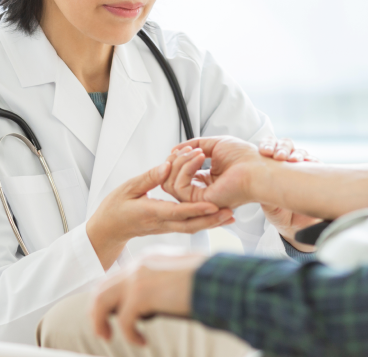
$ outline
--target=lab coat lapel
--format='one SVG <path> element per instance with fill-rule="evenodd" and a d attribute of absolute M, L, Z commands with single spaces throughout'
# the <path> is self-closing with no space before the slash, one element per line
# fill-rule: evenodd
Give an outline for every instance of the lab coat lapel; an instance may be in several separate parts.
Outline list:
<path fill-rule="evenodd" d="M 26 36 L 18 31 L 12 26 L 8 28 L 6 24 L 0 22 L 1 33 L 0 40 L 11 61 L 15 71 L 23 88 L 55 82 L 55 94 L 52 114 L 71 130 L 76 137 L 95 155 L 102 123 L 102 119 L 98 111 L 94 105 L 88 94 L 82 85 L 67 66 L 58 56 L 55 50 L 47 39 L 40 26 L 32 36 Z"/>
<path fill-rule="evenodd" d="M 56 85 L 54 103 L 52 114 L 62 122 L 91 152 L 92 154 L 96 155 L 97 148 L 102 124 L 102 119 L 97 109 L 83 86 L 63 61 L 59 59 L 57 66 Z"/>
<path fill-rule="evenodd" d="M 32 36 L 28 36 L 19 31 L 14 27 L 0 21 L 0 41 L 10 60 L 21 85 L 24 88 L 50 83 L 55 81 L 57 64 L 59 58 L 55 50 L 47 39 L 40 26 Z"/>
<path fill-rule="evenodd" d="M 146 104 L 142 98 L 137 82 L 149 83 L 151 80 L 136 45 L 133 41 L 130 43 L 116 48 L 113 60 L 111 72 L 108 99 L 96 157 L 88 205 L 88 213 L 93 204 L 104 185 L 138 125 L 146 110 Z"/>

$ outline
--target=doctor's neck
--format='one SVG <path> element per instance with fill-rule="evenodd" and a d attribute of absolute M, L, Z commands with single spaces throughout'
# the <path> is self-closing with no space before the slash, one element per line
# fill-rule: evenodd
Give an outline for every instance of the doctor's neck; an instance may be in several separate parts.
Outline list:
<path fill-rule="evenodd" d="M 70 23 L 57 6 L 54 1 L 44 1 L 43 13 L 40 24 L 46 36 L 56 51 L 58 55 L 66 64 L 85 88 L 87 92 L 107 92 L 109 87 L 110 72 L 114 47 L 113 45 L 105 44 L 83 33 Z"/>

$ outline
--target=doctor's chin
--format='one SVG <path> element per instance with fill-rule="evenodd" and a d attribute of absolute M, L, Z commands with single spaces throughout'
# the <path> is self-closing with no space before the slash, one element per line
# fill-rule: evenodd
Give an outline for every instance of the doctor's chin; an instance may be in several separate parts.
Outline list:
<path fill-rule="evenodd" d="M 364 44 L 368 35 L 367 8 L 364 0 L 279 1 L 265 0 L 233 0 L 230 4 L 219 0 L 0 0 L 0 357 L 331 357 L 368 357 L 368 91 L 368 50 Z"/>

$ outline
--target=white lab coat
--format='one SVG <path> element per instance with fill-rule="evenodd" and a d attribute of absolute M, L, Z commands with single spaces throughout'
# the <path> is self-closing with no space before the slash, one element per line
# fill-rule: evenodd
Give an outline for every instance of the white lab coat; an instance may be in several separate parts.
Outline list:
<path fill-rule="evenodd" d="M 84 88 L 56 52 L 40 29 L 31 37 L 0 25 L 0 106 L 16 113 L 26 120 L 37 136 L 54 177 L 65 209 L 70 231 L 64 235 L 58 210 L 49 184 L 36 157 L 20 142 L 13 138 L 6 138 L 0 148 L 0 178 L 6 195 L 26 244 L 32 254 L 24 258 L 17 253 L 18 244 L 0 205 L 0 341 L 35 344 L 34 333 L 37 322 L 50 307 L 68 295 L 88 289 L 105 275 L 86 233 L 85 224 L 108 193 L 126 181 L 163 162 L 172 148 L 185 138 L 174 98 L 166 78 L 152 54 L 137 36 L 128 44 L 116 47 L 113 59 L 107 106 L 103 120 Z M 157 30 L 153 38 L 167 58 L 176 73 L 188 107 L 195 136 L 232 135 L 255 143 L 262 137 L 273 134 L 269 119 L 255 108 L 239 86 L 225 74 L 208 53 L 200 51 L 184 34 Z M 237 221 L 230 229 L 240 238 L 247 252 L 265 253 L 276 256 L 286 256 L 284 247 L 275 228 L 266 222 L 259 205 L 253 204 L 238 209 L 236 213 Z M 135 257 L 144 246 L 161 243 L 209 252 L 208 233 L 204 231 L 194 235 L 170 234 L 132 239 L 110 271 L 118 269 L 124 262 Z M 21 132 L 16 124 L 0 118 L 0 136 L 10 132 Z M 167 199 L 172 198 L 159 188 L 151 192 L 151 197 Z"/>

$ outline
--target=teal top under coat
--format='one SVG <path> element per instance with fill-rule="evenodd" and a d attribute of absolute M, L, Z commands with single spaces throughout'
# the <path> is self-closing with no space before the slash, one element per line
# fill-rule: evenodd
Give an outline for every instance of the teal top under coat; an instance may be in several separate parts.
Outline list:
<path fill-rule="evenodd" d="M 95 105 L 101 116 L 103 119 L 107 102 L 108 92 L 103 92 L 105 93 L 99 92 L 94 92 L 92 93 L 88 93 L 91 99 Z"/>

